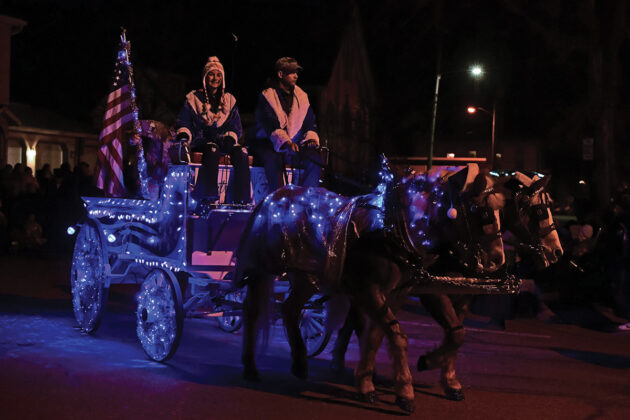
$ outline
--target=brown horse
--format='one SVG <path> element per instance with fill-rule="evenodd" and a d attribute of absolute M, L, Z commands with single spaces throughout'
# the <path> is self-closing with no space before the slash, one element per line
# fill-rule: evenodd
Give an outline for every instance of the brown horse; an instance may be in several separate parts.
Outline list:
<path fill-rule="evenodd" d="M 519 171 L 512 174 L 496 177 L 495 190 L 505 197 L 505 204 L 501 213 L 503 229 L 511 232 L 519 241 L 515 244 L 519 252 L 532 254 L 536 267 L 543 269 L 558 261 L 563 252 L 550 209 L 550 198 L 545 189 L 550 177 L 539 178 L 537 175 L 532 178 Z M 448 399 L 459 401 L 464 399 L 461 382 L 456 378 L 455 364 L 457 352 L 465 340 L 465 332 L 462 323 L 471 300 L 470 296 L 424 295 L 420 297 L 424 306 L 444 330 L 445 336 L 439 347 L 418 359 L 417 367 L 419 371 L 438 368 L 442 369 L 440 382 Z"/>
<path fill-rule="evenodd" d="M 446 171 L 429 175 L 408 176 L 395 183 L 393 175 L 385 166 L 380 173 L 382 182 L 372 194 L 348 199 L 319 188 L 304 188 L 289 185 L 272 193 L 255 208 L 238 247 L 235 287 L 248 286 L 244 309 L 243 361 L 245 379 L 259 379 L 254 357 L 258 331 L 268 329 L 269 305 L 274 276 L 287 272 L 293 288 L 282 306 L 282 314 L 292 353 L 292 373 L 301 378 L 307 378 L 306 348 L 299 331 L 299 316 L 301 308 L 316 291 L 345 294 L 369 318 L 362 344 L 361 360 L 355 374 L 359 391 L 364 400 L 376 402 L 376 394 L 372 379 L 376 353 L 384 335 L 388 338 L 393 365 L 396 402 L 404 411 L 412 412 L 414 408 L 414 393 L 407 358 L 407 338 L 394 314 L 417 284 L 414 275 L 433 252 L 451 252 L 466 266 L 484 269 L 500 266 L 504 261 L 503 246 L 499 231 L 499 218 L 495 217 L 490 230 L 483 220 L 491 213 L 498 216 L 499 206 L 487 209 L 487 177 L 479 174 L 475 164 L 461 171 Z"/>

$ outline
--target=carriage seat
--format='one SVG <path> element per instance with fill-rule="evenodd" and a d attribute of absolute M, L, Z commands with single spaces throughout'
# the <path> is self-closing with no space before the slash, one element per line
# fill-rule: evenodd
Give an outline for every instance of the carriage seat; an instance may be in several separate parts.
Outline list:
<path fill-rule="evenodd" d="M 202 162 L 202 153 L 200 152 L 193 152 L 191 158 L 191 163 L 197 164 L 201 164 Z M 231 166 L 230 156 L 226 154 L 222 154 L 220 157 L 219 162 L 220 165 L 229 165 Z M 249 166 L 251 167 L 253 164 L 253 157 L 249 155 Z"/>
<path fill-rule="evenodd" d="M 252 203 L 256 204 L 263 199 L 270 192 L 263 166 L 254 166 L 253 158 L 250 154 L 249 159 L 251 182 L 251 191 Z M 232 167 L 229 155 L 221 155 L 219 162 L 218 190 L 220 195 L 219 204 L 224 204 L 230 202 L 230 198 L 231 190 L 230 185 L 232 181 Z M 198 152 L 194 152 L 190 157 L 191 161 L 189 165 L 194 172 L 195 182 L 202 160 L 202 153 Z M 287 164 L 286 170 L 290 184 L 298 176 L 301 169 L 292 167 Z"/>

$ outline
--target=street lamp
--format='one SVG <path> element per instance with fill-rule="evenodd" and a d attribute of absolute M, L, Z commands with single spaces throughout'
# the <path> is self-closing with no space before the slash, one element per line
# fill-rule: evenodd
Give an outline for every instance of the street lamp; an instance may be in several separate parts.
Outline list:
<path fill-rule="evenodd" d="M 443 74 L 439 71 L 436 75 L 432 119 L 431 131 L 430 140 L 430 146 L 428 160 L 428 171 L 432 168 L 433 153 L 434 147 L 436 126 L 436 122 L 438 101 L 440 82 Z M 469 72 L 473 78 L 477 78 L 482 77 L 484 73 L 483 68 L 479 65 L 474 65 L 469 68 Z M 493 125 L 494 128 L 494 122 Z"/>
<path fill-rule="evenodd" d="M 469 106 L 466 111 L 470 114 L 475 114 L 477 110 L 484 112 L 492 117 L 492 123 L 491 142 L 490 165 L 490 169 L 492 170 L 494 166 L 494 161 L 495 131 L 496 109 L 496 104 L 494 104 L 491 112 L 482 107 Z"/>
<path fill-rule="evenodd" d="M 483 68 L 479 65 L 474 65 L 470 67 L 470 72 L 472 76 L 477 78 L 482 76 L 484 73 Z"/>

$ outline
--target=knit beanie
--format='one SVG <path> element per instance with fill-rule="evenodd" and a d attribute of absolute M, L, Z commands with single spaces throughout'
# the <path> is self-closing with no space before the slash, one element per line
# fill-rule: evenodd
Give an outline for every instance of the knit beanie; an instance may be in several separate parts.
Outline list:
<path fill-rule="evenodd" d="M 219 60 L 216 56 L 211 56 L 208 60 L 204 67 L 203 72 L 203 86 L 206 91 L 206 78 L 208 74 L 211 70 L 219 70 L 222 75 L 222 85 L 224 93 L 225 91 L 225 74 L 223 66 Z"/>

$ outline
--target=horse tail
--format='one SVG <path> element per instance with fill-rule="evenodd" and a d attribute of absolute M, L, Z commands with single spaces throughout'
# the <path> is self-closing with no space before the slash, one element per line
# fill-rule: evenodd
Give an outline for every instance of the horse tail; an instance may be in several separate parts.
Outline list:
<path fill-rule="evenodd" d="M 345 295 L 339 294 L 334 294 L 325 303 L 327 311 L 326 324 L 327 330 L 331 331 L 339 329 L 347 317 L 350 306 L 350 301 Z"/>
<path fill-rule="evenodd" d="M 259 283 L 256 288 L 257 292 L 252 298 L 256 300 L 255 306 L 259 309 L 257 321 L 255 327 L 258 331 L 260 335 L 260 347 L 258 347 L 258 352 L 262 354 L 266 352 L 269 343 L 270 329 L 272 323 L 273 303 L 274 305 L 273 295 L 275 276 L 268 274 L 258 275 L 256 279 Z M 251 285 L 249 287 L 251 291 Z"/>

